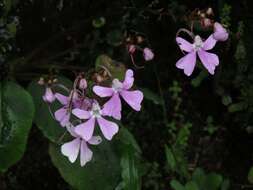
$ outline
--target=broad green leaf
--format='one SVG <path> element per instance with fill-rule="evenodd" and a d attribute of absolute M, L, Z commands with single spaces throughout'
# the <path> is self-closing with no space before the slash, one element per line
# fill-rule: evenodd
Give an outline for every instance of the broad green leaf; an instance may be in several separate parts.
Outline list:
<path fill-rule="evenodd" d="M 185 186 L 185 189 L 188 190 L 199 190 L 199 188 L 196 182 L 192 181 L 188 182 L 187 183 Z"/>
<path fill-rule="evenodd" d="M 34 101 L 36 110 L 35 111 L 35 116 L 34 120 L 39 129 L 41 130 L 45 137 L 46 137 L 53 142 L 59 142 L 59 141 L 64 135 L 65 131 L 53 117 L 50 113 L 47 103 L 44 102 L 42 98 L 45 92 L 45 87 L 38 85 L 37 80 L 36 80 L 32 82 L 31 82 L 28 89 L 32 96 Z M 70 87 L 71 83 L 68 79 L 61 77 L 58 80 L 60 84 L 64 84 L 65 86 Z M 52 113 L 61 107 L 63 107 L 58 103 L 57 99 L 54 103 L 52 103 L 50 107 L 51 107 Z M 67 95 L 66 93 L 65 91 L 65 95 Z"/>
<path fill-rule="evenodd" d="M 203 188 L 205 188 L 205 190 L 215 190 L 219 188 L 220 187 L 223 180 L 222 176 L 218 174 L 214 173 L 209 173 L 211 174 L 206 175 L 205 183 Z"/>
<path fill-rule="evenodd" d="M 206 176 L 205 178 L 205 173 L 203 169 L 201 168 L 196 168 L 194 172 L 193 173 L 192 177 L 193 181 L 195 181 L 198 185 L 199 187 L 203 187 L 204 185 L 205 180 Z"/>
<path fill-rule="evenodd" d="M 169 146 L 165 145 L 165 151 L 167 162 L 171 170 L 175 171 L 176 165 L 176 161 L 173 153 L 171 149 L 167 147 Z"/>
<path fill-rule="evenodd" d="M 140 88 L 140 89 L 143 93 L 144 94 L 144 98 L 146 98 L 148 100 L 152 101 L 154 104 L 159 105 L 164 105 L 164 102 L 162 98 L 161 97 L 150 90 L 146 88 Z"/>
<path fill-rule="evenodd" d="M 171 187 L 175 190 L 185 190 L 185 188 L 181 183 L 176 180 L 172 180 L 170 183 Z"/>
<path fill-rule="evenodd" d="M 253 167 L 251 167 L 248 174 L 248 180 L 252 185 L 253 183 Z"/>
<path fill-rule="evenodd" d="M 18 161 L 22 156 L 25 150 L 26 145 L 29 132 L 31 127 L 34 114 L 34 105 L 31 97 L 28 92 L 26 92 L 23 88 L 16 84 L 12 82 L 1 82 L 0 85 L 0 172 L 4 172 L 12 165 Z"/>
<path fill-rule="evenodd" d="M 103 141 L 100 145 L 96 146 L 90 146 L 93 152 L 93 156 L 92 161 L 87 163 L 84 167 L 81 167 L 79 158 L 79 156 L 74 164 L 70 163 L 66 157 L 61 154 L 60 150 L 60 146 L 54 144 L 50 144 L 49 152 L 53 163 L 58 169 L 62 177 L 73 187 L 78 190 L 113 190 L 118 184 L 120 180 L 120 162 L 113 148 L 113 144 L 110 142 Z"/>

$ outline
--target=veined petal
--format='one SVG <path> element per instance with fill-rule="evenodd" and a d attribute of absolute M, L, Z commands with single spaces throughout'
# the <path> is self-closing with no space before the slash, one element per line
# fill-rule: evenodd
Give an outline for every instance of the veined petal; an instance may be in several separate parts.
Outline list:
<path fill-rule="evenodd" d="M 192 52 L 193 50 L 193 45 L 184 39 L 180 37 L 178 37 L 177 36 L 176 41 L 179 46 L 181 50 L 188 52 Z"/>
<path fill-rule="evenodd" d="M 120 94 L 116 93 L 104 104 L 102 111 L 102 114 L 106 116 L 111 116 L 116 119 L 119 120 L 121 119 L 121 101 L 119 97 L 119 95 Z"/>
<path fill-rule="evenodd" d="M 130 69 L 129 68 L 126 72 L 124 81 L 123 82 L 123 88 L 125 89 L 129 89 L 133 86 L 134 78 L 134 74 L 132 70 Z"/>
<path fill-rule="evenodd" d="M 207 38 L 203 44 L 203 48 L 204 50 L 208 50 L 212 49 L 215 45 L 217 41 L 217 40 L 214 39 L 213 35 L 210 35 L 208 38 L 208 40 Z"/>
<path fill-rule="evenodd" d="M 101 117 L 102 118 L 97 118 L 98 123 L 102 132 L 104 136 L 107 140 L 111 140 L 116 133 L 118 132 L 119 128 L 117 124 L 110 121 L 106 120 L 105 119 Z"/>
<path fill-rule="evenodd" d="M 72 110 L 73 115 L 74 115 L 79 118 L 82 119 L 89 119 L 91 116 L 90 112 L 88 111 L 83 110 L 78 108 Z"/>
<path fill-rule="evenodd" d="M 141 103 L 143 99 L 143 93 L 140 91 L 139 90 L 131 91 L 122 90 L 120 93 L 120 94 L 122 97 L 127 103 L 129 105 L 136 111 L 140 111 L 141 107 Z"/>
<path fill-rule="evenodd" d="M 60 121 L 61 126 L 65 127 L 69 122 L 70 117 L 70 113 L 68 113 L 67 109 L 63 107 L 64 108 L 62 108 L 58 110 L 54 113 L 55 118 L 59 123 Z"/>
<path fill-rule="evenodd" d="M 81 140 L 79 138 L 75 138 L 75 139 L 62 145 L 61 147 L 61 151 L 63 155 L 68 157 L 68 158 L 71 163 L 74 163 L 78 156 L 79 151 L 80 147 Z"/>
<path fill-rule="evenodd" d="M 91 161 L 93 154 L 93 153 L 89 148 L 87 145 L 87 144 L 83 139 L 81 143 L 80 156 L 80 163 L 82 167 L 88 162 Z"/>
<path fill-rule="evenodd" d="M 102 142 L 102 138 L 99 136 L 93 136 L 88 142 L 89 144 L 96 145 L 100 144 Z"/>
<path fill-rule="evenodd" d="M 114 92 L 112 88 L 99 86 L 94 86 L 93 88 L 93 92 L 97 95 L 101 97 L 107 97 L 112 96 Z"/>
<path fill-rule="evenodd" d="M 68 97 L 63 95 L 59 93 L 55 93 L 55 96 L 58 101 L 63 105 L 67 105 L 69 100 L 69 98 Z"/>
<path fill-rule="evenodd" d="M 95 118 L 90 118 L 87 122 L 80 124 L 76 126 L 74 131 L 76 131 L 74 132 L 85 140 L 87 141 L 90 140 L 91 136 L 92 137 L 94 131 L 95 123 Z"/>
<path fill-rule="evenodd" d="M 194 69 L 196 62 L 196 52 L 193 52 L 189 53 L 183 57 L 179 60 L 177 61 L 176 66 L 177 68 L 182 69 L 183 69 L 185 74 L 188 76 L 190 76 L 192 73 Z"/>
<path fill-rule="evenodd" d="M 212 53 L 207 52 L 202 50 L 200 50 L 199 52 L 198 50 L 198 55 L 205 68 L 207 69 L 209 73 L 213 75 L 215 70 L 215 67 L 219 65 L 219 59 L 217 55 Z"/>

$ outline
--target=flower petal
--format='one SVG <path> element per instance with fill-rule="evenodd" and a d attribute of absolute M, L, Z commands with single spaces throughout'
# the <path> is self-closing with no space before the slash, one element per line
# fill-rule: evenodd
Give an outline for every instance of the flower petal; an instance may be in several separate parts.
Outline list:
<path fill-rule="evenodd" d="M 84 140 L 83 139 L 81 143 L 80 156 L 80 162 L 81 166 L 84 166 L 87 162 L 91 161 L 93 154 L 93 153 L 89 148 Z"/>
<path fill-rule="evenodd" d="M 79 138 L 75 138 L 75 139 L 62 145 L 61 147 L 61 151 L 63 155 L 68 157 L 69 161 L 72 163 L 74 163 L 78 156 L 79 151 L 80 147 L 80 143 L 81 143 Z"/>
<path fill-rule="evenodd" d="M 74 132 L 75 130 L 75 133 L 87 141 L 90 140 L 91 136 L 92 137 L 94 131 L 95 123 L 95 118 L 91 118 L 86 122 L 76 126 Z"/>
<path fill-rule="evenodd" d="M 67 109 L 64 107 L 58 110 L 54 113 L 55 118 L 59 123 L 60 121 L 61 126 L 65 127 L 69 122 L 70 117 L 70 113 L 68 113 Z"/>
<path fill-rule="evenodd" d="M 140 91 L 139 90 L 131 91 L 122 90 L 120 93 L 120 94 L 122 97 L 134 110 L 139 111 L 140 111 L 141 107 L 141 103 L 143 99 L 143 93 Z"/>
<path fill-rule="evenodd" d="M 213 37 L 213 35 L 210 35 L 208 38 L 208 40 L 207 38 L 203 44 L 203 48 L 204 50 L 208 50 L 212 49 L 215 45 L 217 41 L 217 39 L 216 41 Z"/>
<path fill-rule="evenodd" d="M 97 95 L 101 97 L 107 97 L 112 96 L 114 92 L 112 88 L 105 87 L 99 86 L 94 86 L 93 88 L 93 92 Z"/>
<path fill-rule="evenodd" d="M 215 67 L 219 65 L 219 59 L 217 55 L 212 53 L 207 52 L 202 50 L 200 50 L 199 52 L 198 50 L 198 55 L 205 68 L 207 69 L 209 73 L 213 75 L 214 73 Z"/>
<path fill-rule="evenodd" d="M 93 136 L 88 142 L 89 144 L 96 145 L 100 144 L 102 142 L 102 138 L 99 136 Z"/>
<path fill-rule="evenodd" d="M 133 86 L 134 78 L 134 74 L 132 70 L 130 69 L 129 68 L 126 72 L 124 81 L 123 82 L 123 88 L 125 89 L 129 89 Z"/>
<path fill-rule="evenodd" d="M 82 119 L 89 119 L 91 116 L 90 112 L 88 111 L 83 110 L 78 108 L 72 110 L 73 115 L 74 115 L 79 118 Z"/>
<path fill-rule="evenodd" d="M 121 118 L 121 99 L 120 101 L 119 95 L 120 94 L 116 93 L 110 98 L 110 100 L 105 103 L 102 110 L 103 115 L 108 116 L 110 116 L 118 120 L 122 119 Z"/>
<path fill-rule="evenodd" d="M 179 60 L 177 61 L 176 66 L 177 68 L 182 69 L 183 69 L 185 74 L 188 76 L 190 76 L 192 73 L 194 69 L 196 62 L 196 52 L 191 52 L 193 53 L 190 53 L 186 55 Z"/>
<path fill-rule="evenodd" d="M 117 124 L 110 121 L 106 120 L 105 119 L 101 117 L 102 118 L 97 118 L 98 123 L 102 132 L 104 136 L 107 140 L 111 140 L 116 133 L 118 132 L 119 128 Z"/>
<path fill-rule="evenodd" d="M 192 52 L 193 50 L 193 45 L 184 39 L 180 37 L 178 37 L 177 36 L 176 41 L 179 46 L 181 50 L 188 52 Z"/>
<path fill-rule="evenodd" d="M 63 105 L 67 105 L 69 101 L 69 98 L 68 97 L 63 95 L 59 93 L 55 93 L 55 96 L 58 101 Z"/>
<path fill-rule="evenodd" d="M 220 23 L 216 22 L 214 24 L 214 33 L 213 35 L 214 39 L 215 39 L 219 41 L 225 41 L 227 40 L 229 35 L 227 31 Z"/>

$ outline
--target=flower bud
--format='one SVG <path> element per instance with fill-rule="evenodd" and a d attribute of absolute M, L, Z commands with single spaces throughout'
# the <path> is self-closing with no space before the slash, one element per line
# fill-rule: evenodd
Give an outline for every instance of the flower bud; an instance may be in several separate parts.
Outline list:
<path fill-rule="evenodd" d="M 53 93 L 51 88 L 47 87 L 44 95 L 43 96 L 43 100 L 48 103 L 52 103 L 55 99 L 55 97 Z"/>
<path fill-rule="evenodd" d="M 134 53 L 136 49 L 135 45 L 129 45 L 128 47 L 128 51 L 131 55 L 132 54 Z"/>
<path fill-rule="evenodd" d="M 87 88 L 87 83 L 86 79 L 82 78 L 79 82 L 79 88 L 84 90 L 85 89 Z"/>
<path fill-rule="evenodd" d="M 151 49 L 147 48 L 144 48 L 143 53 L 144 59 L 147 61 L 149 61 L 153 59 L 154 58 L 154 54 Z"/>
<path fill-rule="evenodd" d="M 214 29 L 213 38 L 216 40 L 221 41 L 225 41 L 227 40 L 229 35 L 227 31 L 220 23 L 216 22 L 214 24 Z"/>

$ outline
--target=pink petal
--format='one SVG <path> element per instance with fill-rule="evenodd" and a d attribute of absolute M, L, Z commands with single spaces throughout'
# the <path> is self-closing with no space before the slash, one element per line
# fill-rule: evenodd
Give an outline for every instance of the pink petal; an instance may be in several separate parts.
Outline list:
<path fill-rule="evenodd" d="M 91 161 L 93 154 L 93 153 L 89 148 L 84 140 L 83 139 L 81 143 L 80 156 L 80 162 L 81 166 L 84 166 L 87 162 Z"/>
<path fill-rule="evenodd" d="M 219 65 L 219 59 L 217 55 L 212 53 L 207 52 L 202 50 L 200 50 L 199 52 L 198 50 L 198 55 L 205 68 L 207 69 L 209 73 L 213 75 L 214 73 L 215 67 Z"/>
<path fill-rule="evenodd" d="M 104 136 L 107 140 L 111 140 L 116 133 L 117 133 L 119 128 L 117 124 L 110 121 L 106 120 L 105 119 L 101 117 L 102 118 L 97 118 L 98 123 L 102 132 Z"/>
<path fill-rule="evenodd" d="M 58 110 L 54 113 L 55 117 L 55 118 L 59 123 L 60 121 L 61 126 L 65 127 L 69 122 L 70 117 L 70 113 L 68 113 L 67 109 L 64 107 Z"/>
<path fill-rule="evenodd" d="M 102 138 L 99 136 L 93 136 L 88 142 L 89 144 L 96 145 L 100 144 L 102 142 Z"/>
<path fill-rule="evenodd" d="M 122 97 L 134 110 L 139 111 L 140 111 L 141 107 L 141 103 L 143 99 L 143 94 L 142 92 L 138 90 L 134 91 L 130 91 L 122 90 L 120 93 L 120 94 Z"/>
<path fill-rule="evenodd" d="M 101 97 L 107 97 L 112 96 L 114 92 L 112 88 L 98 86 L 94 86 L 93 88 L 93 92 L 97 95 Z"/>
<path fill-rule="evenodd" d="M 126 72 L 124 82 L 123 80 L 123 85 L 124 89 L 129 89 L 133 86 L 134 78 L 134 74 L 132 70 L 130 69 L 129 68 Z"/>
<path fill-rule="evenodd" d="M 116 119 L 120 120 L 121 118 L 121 99 L 120 101 L 119 95 L 120 94 L 116 93 L 110 98 L 110 100 L 105 103 L 103 108 L 102 111 L 103 115 L 108 116 L 110 116 Z"/>
<path fill-rule="evenodd" d="M 75 130 L 75 128 L 70 122 L 69 125 L 66 126 L 67 131 L 71 134 L 71 136 L 75 137 L 76 138 L 80 137 L 76 134 L 74 130 Z"/>
<path fill-rule="evenodd" d="M 75 133 L 87 141 L 90 140 L 91 136 L 92 137 L 94 130 L 95 124 L 95 120 L 94 118 L 90 118 L 87 122 L 77 125 L 74 131 L 75 131 Z"/>
<path fill-rule="evenodd" d="M 229 35 L 227 31 L 220 23 L 216 22 L 214 24 L 214 33 L 213 35 L 214 39 L 215 39 L 219 41 L 225 41 L 227 40 Z"/>
<path fill-rule="evenodd" d="M 55 96 L 58 101 L 63 105 L 67 105 L 69 101 L 69 98 L 68 97 L 58 93 L 55 93 Z"/>
<path fill-rule="evenodd" d="M 217 41 L 217 39 L 216 41 L 213 37 L 213 35 L 210 35 L 207 40 L 206 39 L 203 45 L 203 49 L 205 50 L 209 50 L 212 49 L 215 45 Z"/>
<path fill-rule="evenodd" d="M 179 46 L 181 50 L 188 52 L 192 52 L 193 50 L 193 45 L 187 41 L 180 37 L 178 37 L 177 36 L 176 41 Z"/>
<path fill-rule="evenodd" d="M 181 58 L 178 62 L 177 60 L 176 66 L 177 68 L 182 69 L 183 69 L 185 74 L 188 76 L 190 76 L 192 73 L 194 69 L 196 62 L 196 52 L 191 52 L 193 53 L 190 53 Z"/>
<path fill-rule="evenodd" d="M 61 151 L 63 155 L 68 157 L 69 161 L 72 163 L 74 163 L 78 156 L 79 151 L 80 147 L 80 143 L 81 143 L 79 138 L 75 138 L 75 139 L 62 145 L 61 147 Z"/>
<path fill-rule="evenodd" d="M 88 119 L 92 116 L 91 115 L 89 111 L 82 110 L 78 108 L 72 110 L 73 115 L 74 115 L 79 118 L 82 119 Z"/>

